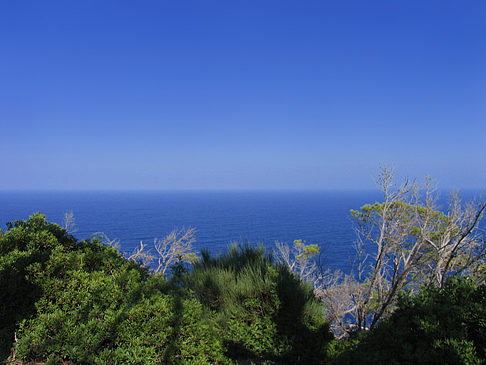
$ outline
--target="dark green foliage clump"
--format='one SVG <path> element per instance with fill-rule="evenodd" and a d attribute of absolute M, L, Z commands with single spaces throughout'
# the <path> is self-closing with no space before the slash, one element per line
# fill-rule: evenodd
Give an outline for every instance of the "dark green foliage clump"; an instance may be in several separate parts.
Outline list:
<path fill-rule="evenodd" d="M 424 289 L 416 298 L 402 295 L 398 303 L 398 307 L 392 315 L 367 334 L 354 336 L 343 343 L 334 342 L 334 355 L 336 364 L 482 364 L 486 363 L 486 285 L 476 286 L 472 280 L 462 279 L 450 279 L 442 289 Z"/>
<path fill-rule="evenodd" d="M 302 282 L 285 267 L 275 264 L 270 257 L 265 255 L 263 248 L 240 247 L 232 246 L 226 254 L 213 258 L 205 251 L 201 262 L 196 264 L 187 278 L 187 285 L 197 296 L 211 316 L 225 343 L 228 356 L 235 359 L 271 360 L 286 363 L 319 363 L 324 361 L 326 346 L 332 337 L 325 319 L 324 310 L 320 302 L 316 299 L 310 286 Z"/>
<path fill-rule="evenodd" d="M 8 231 L 0 233 L 0 285 L 1 355 L 3 360 L 14 350 L 17 358 L 55 363 L 66 361 L 73 363 L 147 364 L 156 363 L 218 363 L 227 362 L 223 354 L 222 343 L 203 316 L 203 307 L 196 298 L 175 288 L 162 277 L 148 274 L 146 269 L 125 259 L 115 249 L 102 245 L 97 239 L 79 242 L 56 224 L 46 222 L 43 214 L 35 214 L 26 221 L 18 221 L 8 226 Z M 14 333 L 18 340 L 14 346 Z"/>
<path fill-rule="evenodd" d="M 36 283 L 35 273 L 49 260 L 52 250 L 57 247 L 73 248 L 76 240 L 58 225 L 46 222 L 42 214 L 34 214 L 28 221 L 17 221 L 7 224 L 7 232 L 0 230 L 0 355 L 0 359 L 4 359 L 9 354 L 17 325 L 22 319 L 32 316 L 36 313 L 35 302 L 42 296 L 42 290 Z"/>

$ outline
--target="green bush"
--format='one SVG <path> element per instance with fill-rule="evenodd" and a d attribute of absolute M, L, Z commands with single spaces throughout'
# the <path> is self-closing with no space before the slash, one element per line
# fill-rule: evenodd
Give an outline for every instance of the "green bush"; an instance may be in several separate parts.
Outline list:
<path fill-rule="evenodd" d="M 271 360 L 288 363 L 304 362 L 319 363 L 325 358 L 326 345 L 332 337 L 325 319 L 324 309 L 314 295 L 311 287 L 297 279 L 287 268 L 273 263 L 271 257 L 265 255 L 263 248 L 240 247 L 232 246 L 226 254 L 213 258 L 207 252 L 203 252 L 203 260 L 196 264 L 187 277 L 186 284 L 196 295 L 205 307 L 216 326 L 221 333 L 224 340 L 228 356 L 235 359 Z"/>
<path fill-rule="evenodd" d="M 335 343 L 333 349 L 333 356 L 336 364 L 350 364 L 354 363 L 369 364 L 481 364 L 486 362 L 486 285 L 476 286 L 472 280 L 462 279 L 452 279 L 447 282 L 443 289 L 425 289 L 416 297 L 401 296 L 397 310 L 386 320 L 367 334 L 355 337 L 342 343 Z"/>
<path fill-rule="evenodd" d="M 33 282 L 31 273 L 33 268 L 40 267 L 49 259 L 51 250 L 61 245 L 65 247 L 73 247 L 75 239 L 59 226 L 45 221 L 44 215 L 36 213 L 26 221 L 17 221 L 7 224 L 7 232 L 0 230 L 0 321 L 1 325 L 0 332 L 0 359 L 6 358 L 9 354 L 14 338 L 17 325 L 22 319 L 34 315 L 36 311 L 34 304 L 42 294 L 41 288 Z"/>
<path fill-rule="evenodd" d="M 226 362 L 221 341 L 205 318 L 202 305 L 189 293 L 172 286 L 161 276 L 149 275 L 147 269 L 125 259 L 113 248 L 103 246 L 97 239 L 79 242 L 57 225 L 46 222 L 43 215 L 35 214 L 26 221 L 18 221 L 8 226 L 8 231 L 0 233 L 0 292 L 2 303 L 0 307 L 2 358 L 6 358 L 11 351 L 15 332 L 18 340 L 13 350 L 20 359 L 59 363 L 63 361 L 80 364 L 93 363 L 120 364 L 190 363 L 209 364 Z"/>

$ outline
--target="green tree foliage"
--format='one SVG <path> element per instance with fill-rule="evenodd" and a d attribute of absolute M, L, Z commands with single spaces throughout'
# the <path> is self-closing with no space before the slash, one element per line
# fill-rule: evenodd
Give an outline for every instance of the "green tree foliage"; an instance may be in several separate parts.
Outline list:
<path fill-rule="evenodd" d="M 225 254 L 215 258 L 211 257 L 208 252 L 203 252 L 202 262 L 196 264 L 186 280 L 186 285 L 192 290 L 211 314 L 215 325 L 219 330 L 227 348 L 227 355 L 235 359 L 241 358 L 258 360 L 265 359 L 290 363 L 303 362 L 318 363 L 325 358 L 326 345 L 332 337 L 325 321 L 324 309 L 313 293 L 312 287 L 298 279 L 287 267 L 274 263 L 271 257 L 265 255 L 263 248 L 242 247 L 232 246 Z"/>
<path fill-rule="evenodd" d="M 350 339 L 344 342 L 334 342 L 334 363 L 339 364 L 480 364 L 486 363 L 486 288 L 484 284 L 479 286 L 475 284 L 473 280 L 451 278 L 445 282 L 444 288 L 424 288 L 415 298 L 403 294 L 398 301 L 398 307 L 391 316 L 368 333 Z"/>

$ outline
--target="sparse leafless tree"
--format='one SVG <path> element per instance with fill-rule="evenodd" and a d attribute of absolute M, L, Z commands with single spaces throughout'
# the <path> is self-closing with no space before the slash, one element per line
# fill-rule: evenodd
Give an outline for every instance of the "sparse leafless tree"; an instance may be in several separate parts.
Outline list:
<path fill-rule="evenodd" d="M 98 232 L 96 233 L 92 235 L 98 238 L 101 239 L 101 243 L 105 245 L 113 248 L 118 251 L 120 250 L 120 243 L 119 239 L 115 238 L 116 239 L 110 239 L 105 233 L 101 232 Z"/>
<path fill-rule="evenodd" d="M 433 220 L 432 225 L 428 222 L 419 222 L 423 241 L 427 242 L 430 252 L 425 268 L 427 275 L 426 280 L 428 285 L 442 287 L 446 278 L 451 275 L 467 274 L 482 281 L 486 280 L 483 275 L 478 275 L 478 271 L 484 270 L 485 266 L 484 259 L 486 252 L 486 247 L 484 236 L 479 228 L 480 221 L 486 207 L 486 203 L 479 203 L 469 202 L 463 205 L 457 193 L 453 193 L 447 214 L 434 214 L 428 220 Z"/>
<path fill-rule="evenodd" d="M 331 330 L 337 338 L 341 338 L 345 336 L 353 326 L 354 322 L 354 317 L 352 316 L 356 311 L 358 301 L 357 298 L 363 290 L 363 285 L 356 280 L 352 275 L 345 275 L 339 270 L 327 270 L 322 277 L 321 284 L 315 290 L 316 295 L 320 298 L 326 308 L 327 319 L 331 326 Z"/>
<path fill-rule="evenodd" d="M 63 222 L 63 228 L 70 234 L 72 234 L 78 231 L 78 229 L 76 225 L 73 211 L 67 211 L 69 212 L 65 212 Z"/>
<path fill-rule="evenodd" d="M 165 276 L 170 267 L 177 263 L 193 263 L 199 259 L 192 249 L 192 245 L 195 241 L 195 229 L 193 228 L 186 229 L 174 230 L 162 239 L 154 239 L 154 246 L 156 253 L 157 251 L 156 258 L 157 264 L 154 272 Z"/>
<path fill-rule="evenodd" d="M 166 277 L 169 269 L 174 265 L 180 263 L 193 263 L 199 260 L 191 245 L 195 242 L 195 228 L 183 229 L 179 230 L 175 229 L 162 239 L 155 238 L 152 248 L 141 241 L 139 245 L 126 259 L 139 263 L 143 266 L 148 267 L 152 267 L 152 272 L 162 275 Z M 103 244 L 119 249 L 119 240 L 116 239 L 112 240 L 104 233 L 98 233 L 94 235 L 101 236 Z"/>
<path fill-rule="evenodd" d="M 152 251 L 146 247 L 148 246 L 141 241 L 140 240 L 140 245 L 134 250 L 130 256 L 128 256 L 128 260 L 129 260 L 140 263 L 142 266 L 149 267 L 155 259 L 155 256 L 150 252 Z"/>
<path fill-rule="evenodd" d="M 306 242 L 301 240 L 295 240 L 292 247 L 287 243 L 279 242 L 275 242 L 276 250 L 274 253 L 276 260 L 288 267 L 290 271 L 294 272 L 300 280 L 311 283 L 314 289 L 319 288 L 321 279 L 319 262 L 315 258 L 320 254 L 320 250 L 318 244 L 306 244 Z"/>
<path fill-rule="evenodd" d="M 359 282 L 351 275 L 345 275 L 340 271 L 324 270 L 320 258 L 320 249 L 318 245 L 314 244 L 307 244 L 301 240 L 296 240 L 292 246 L 287 243 L 275 242 L 276 248 L 274 255 L 277 261 L 284 265 L 297 276 L 300 280 L 310 283 L 313 287 L 315 295 L 320 298 L 326 308 L 327 315 L 327 319 L 331 325 L 331 329 L 337 338 L 344 336 L 352 326 L 353 321 L 351 315 L 355 313 L 359 297 L 362 293 L 364 289 L 364 285 Z"/>

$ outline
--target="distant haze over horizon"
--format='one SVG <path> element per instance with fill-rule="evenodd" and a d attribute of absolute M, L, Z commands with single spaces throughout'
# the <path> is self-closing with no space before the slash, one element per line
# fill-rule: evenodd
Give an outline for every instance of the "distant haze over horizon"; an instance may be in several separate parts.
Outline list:
<path fill-rule="evenodd" d="M 398 180 L 406 176 L 419 182 L 429 174 L 442 190 L 486 189 L 486 1 L 475 0 L 469 2 L 402 0 L 390 2 L 374 1 L 269 1 L 264 2 L 190 1 L 183 2 L 53 1 L 1 2 L 0 7 L 0 128 L 0 190 L 375 190 L 375 179 L 383 162 L 394 166 Z"/>
<path fill-rule="evenodd" d="M 377 188 L 373 189 L 0 189 L 0 195 L 19 194 L 33 194 L 34 197 L 37 194 L 74 194 L 79 193 L 108 195 L 121 193 L 134 194 L 173 194 L 177 195 L 206 194 L 217 194 L 221 195 L 228 194 L 298 194 L 306 195 L 311 194 L 328 194 L 330 193 L 342 196 L 367 193 L 375 195 L 379 200 L 383 196 L 383 192 Z M 467 201 L 472 199 L 473 201 L 486 199 L 486 188 L 468 189 L 455 188 L 438 188 L 433 191 L 436 197 L 449 201 L 452 194 L 458 193 L 461 199 Z M 423 198 L 426 190 L 422 189 L 419 192 Z"/>

